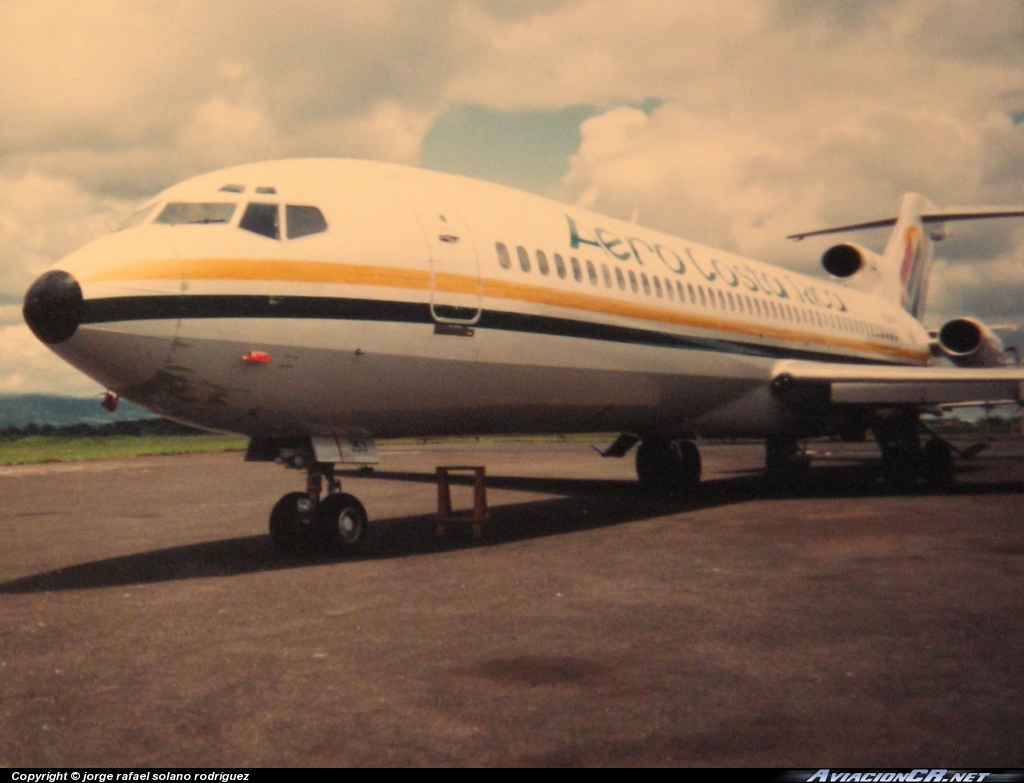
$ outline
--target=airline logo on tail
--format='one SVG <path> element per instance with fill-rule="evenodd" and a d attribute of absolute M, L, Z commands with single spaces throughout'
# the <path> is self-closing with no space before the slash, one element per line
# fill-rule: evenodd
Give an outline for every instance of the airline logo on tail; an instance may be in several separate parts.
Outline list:
<path fill-rule="evenodd" d="M 904 237 L 904 252 L 899 274 L 903 292 L 902 297 L 902 305 L 910 313 L 918 315 L 922 308 L 925 290 L 925 280 L 924 269 L 925 265 L 922 261 L 922 232 L 917 226 L 909 226 L 906 231 Z"/>

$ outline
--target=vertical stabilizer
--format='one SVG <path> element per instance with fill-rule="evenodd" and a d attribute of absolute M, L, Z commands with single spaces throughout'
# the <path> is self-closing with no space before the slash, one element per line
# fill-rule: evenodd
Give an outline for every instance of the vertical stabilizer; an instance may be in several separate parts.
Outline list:
<path fill-rule="evenodd" d="M 881 272 L 884 281 L 882 287 L 886 295 L 898 300 L 904 308 L 920 321 L 926 305 L 929 279 L 934 253 L 933 240 L 942 238 L 942 224 L 925 227 L 922 216 L 935 213 L 938 209 L 929 201 L 917 193 L 905 193 L 902 198 L 897 219 L 884 251 Z"/>

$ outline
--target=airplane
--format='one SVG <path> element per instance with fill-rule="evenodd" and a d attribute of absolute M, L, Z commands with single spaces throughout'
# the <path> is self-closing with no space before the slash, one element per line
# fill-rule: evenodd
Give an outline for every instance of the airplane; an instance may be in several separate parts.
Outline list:
<path fill-rule="evenodd" d="M 367 539 L 368 517 L 359 499 L 342 492 L 335 465 L 376 463 L 375 439 L 511 433 L 623 433 L 601 454 L 621 458 L 634 447 L 638 481 L 655 491 L 686 492 L 697 487 L 702 469 L 695 437 L 733 436 L 765 439 L 767 473 L 783 482 L 808 466 L 800 440 L 830 433 L 861 440 L 870 429 L 880 446 L 886 473 L 894 483 L 953 480 L 951 445 L 921 432 L 919 413 L 948 402 L 1024 398 L 1024 374 L 986 324 L 967 316 L 946 322 L 933 337 L 922 324 L 934 241 L 942 238 L 949 221 L 1024 215 L 1024 208 L 939 209 L 916 193 L 903 196 L 897 217 L 801 234 L 790 238 L 891 225 L 892 234 L 882 255 L 848 242 L 831 247 L 821 258 L 829 279 L 818 279 L 500 185 L 365 159 L 295 159 L 234 166 L 176 183 L 145 203 L 117 230 L 70 254 L 34 282 L 24 298 L 26 324 L 51 350 L 108 389 L 108 402 L 121 396 L 170 419 L 249 437 L 246 461 L 273 461 L 307 472 L 307 489 L 282 496 L 270 513 L 270 539 L 282 552 L 359 552 Z"/>

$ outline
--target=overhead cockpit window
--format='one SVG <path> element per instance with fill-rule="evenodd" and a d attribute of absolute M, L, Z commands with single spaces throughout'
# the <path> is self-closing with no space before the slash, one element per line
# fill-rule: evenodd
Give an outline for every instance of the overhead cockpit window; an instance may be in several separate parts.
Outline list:
<path fill-rule="evenodd" d="M 327 223 L 321 211 L 317 207 L 286 205 L 287 237 L 293 239 L 326 231 Z"/>
<path fill-rule="evenodd" d="M 279 226 L 278 205 L 262 203 L 249 203 L 239 223 L 239 228 L 276 240 L 280 238 Z"/>
<path fill-rule="evenodd" d="M 272 195 L 277 193 L 276 187 L 260 186 L 255 188 L 255 192 L 258 194 L 267 194 Z"/>
<path fill-rule="evenodd" d="M 245 191 L 245 186 L 238 184 L 226 184 L 219 189 L 220 192 L 241 193 Z"/>
<path fill-rule="evenodd" d="M 228 223 L 231 219 L 236 207 L 234 203 L 213 202 L 207 203 L 169 202 L 153 222 L 173 225 L 184 224 L 195 224 Z"/>

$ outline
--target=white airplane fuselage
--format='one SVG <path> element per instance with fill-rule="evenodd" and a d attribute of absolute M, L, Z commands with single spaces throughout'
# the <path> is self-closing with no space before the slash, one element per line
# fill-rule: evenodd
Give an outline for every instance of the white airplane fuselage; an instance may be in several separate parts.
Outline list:
<path fill-rule="evenodd" d="M 906 310 L 867 294 L 502 186 L 388 164 L 349 160 L 293 160 L 239 166 L 190 179 L 163 192 L 140 213 L 140 224 L 103 237 L 58 263 L 81 288 L 80 318 L 68 338 L 47 340 L 55 352 L 112 391 L 163 415 L 200 426 L 258 437 L 322 436 L 379 437 L 535 432 L 638 432 L 665 436 L 811 434 L 820 412 L 785 402 L 770 389 L 774 366 L 783 358 L 849 364 L 921 365 L 929 362 L 929 335 Z M 215 223 L 164 219 L 168 204 L 206 205 Z M 240 221 L 268 227 L 275 219 L 279 238 L 239 226 Z M 318 209 L 327 227 L 319 226 L 309 207 Z"/>

